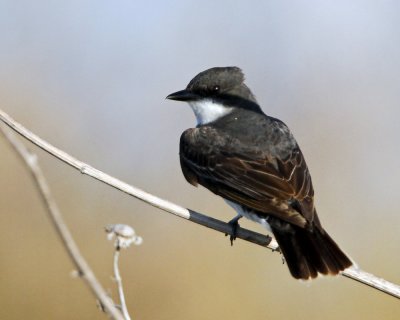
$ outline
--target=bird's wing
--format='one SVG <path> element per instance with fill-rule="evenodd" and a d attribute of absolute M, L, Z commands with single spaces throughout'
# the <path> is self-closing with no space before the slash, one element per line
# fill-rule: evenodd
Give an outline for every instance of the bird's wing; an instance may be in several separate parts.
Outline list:
<path fill-rule="evenodd" d="M 180 151 L 181 166 L 186 179 L 193 185 L 200 184 L 226 199 L 230 200 L 261 213 L 275 216 L 290 223 L 303 227 L 313 220 L 314 211 L 313 198 L 313 189 L 310 175 L 303 156 L 299 148 L 295 148 L 284 160 L 258 151 L 254 154 L 249 154 L 248 149 L 242 153 L 236 151 L 221 144 L 215 144 L 210 147 L 206 147 L 213 143 L 204 134 L 200 137 L 193 137 L 194 132 L 187 131 L 181 136 Z"/>

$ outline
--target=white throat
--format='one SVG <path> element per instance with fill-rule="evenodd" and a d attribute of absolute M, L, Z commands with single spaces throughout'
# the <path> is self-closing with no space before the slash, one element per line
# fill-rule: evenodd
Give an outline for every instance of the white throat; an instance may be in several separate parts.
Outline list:
<path fill-rule="evenodd" d="M 227 107 L 221 104 L 213 102 L 211 99 L 206 99 L 202 100 L 189 102 L 189 104 L 195 114 L 197 120 L 197 124 L 200 125 L 206 124 L 214 121 L 226 115 L 232 111 L 232 107 Z"/>

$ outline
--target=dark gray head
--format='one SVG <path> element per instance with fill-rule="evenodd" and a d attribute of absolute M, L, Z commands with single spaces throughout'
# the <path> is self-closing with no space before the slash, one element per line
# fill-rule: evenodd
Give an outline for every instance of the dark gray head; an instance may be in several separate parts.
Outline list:
<path fill-rule="evenodd" d="M 181 101 L 187 101 L 205 98 L 217 98 L 229 95 L 239 97 L 256 103 L 255 97 L 244 83 L 244 75 L 241 69 L 237 67 L 215 67 L 206 70 L 198 74 L 190 81 L 185 90 L 179 91 L 166 97 L 169 99 Z"/>
<path fill-rule="evenodd" d="M 185 89 L 168 95 L 166 99 L 188 102 L 194 111 L 199 125 L 211 122 L 227 114 L 234 108 L 241 108 L 258 112 L 262 112 L 254 96 L 248 87 L 244 83 L 244 75 L 240 68 L 236 67 L 215 67 L 204 71 L 195 76 L 189 83 Z"/>

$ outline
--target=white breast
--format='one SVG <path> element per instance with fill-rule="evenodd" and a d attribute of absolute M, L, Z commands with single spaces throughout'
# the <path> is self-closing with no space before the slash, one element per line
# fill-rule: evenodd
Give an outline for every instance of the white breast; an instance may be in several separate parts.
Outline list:
<path fill-rule="evenodd" d="M 206 124 L 214 121 L 226 115 L 232 111 L 232 108 L 223 105 L 218 103 L 214 103 L 211 99 L 206 99 L 202 100 L 190 102 L 189 103 L 195 115 L 197 120 L 197 124 L 200 125 Z"/>

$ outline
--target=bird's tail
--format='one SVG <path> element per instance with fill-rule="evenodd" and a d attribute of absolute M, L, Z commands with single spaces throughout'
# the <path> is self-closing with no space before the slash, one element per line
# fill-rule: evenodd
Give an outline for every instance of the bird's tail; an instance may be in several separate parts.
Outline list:
<path fill-rule="evenodd" d="M 352 262 L 327 233 L 321 228 L 316 227 L 311 230 L 301 228 L 293 225 L 288 224 L 283 228 L 276 229 L 272 227 L 272 230 L 291 273 L 294 278 L 307 280 L 308 279 L 317 277 L 319 273 L 325 275 L 335 275 L 352 265 Z"/>

